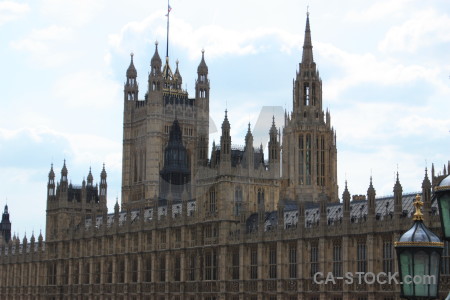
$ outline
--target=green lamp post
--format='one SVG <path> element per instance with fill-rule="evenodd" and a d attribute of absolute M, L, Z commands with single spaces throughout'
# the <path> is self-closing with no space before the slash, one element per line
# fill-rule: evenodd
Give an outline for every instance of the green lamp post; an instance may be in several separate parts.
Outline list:
<path fill-rule="evenodd" d="M 416 211 L 413 217 L 414 223 L 410 229 L 400 237 L 399 241 L 395 242 L 395 247 L 397 254 L 401 285 L 401 298 L 421 300 L 430 299 L 437 299 L 439 290 L 440 261 L 444 245 L 437 236 L 426 227 L 423 223 L 423 215 L 421 211 L 422 202 L 418 194 L 414 203 Z"/>
<path fill-rule="evenodd" d="M 438 204 L 441 223 L 443 235 L 443 238 L 448 241 L 450 241 L 450 175 L 448 175 L 435 187 L 434 192 L 434 198 L 437 200 Z"/>

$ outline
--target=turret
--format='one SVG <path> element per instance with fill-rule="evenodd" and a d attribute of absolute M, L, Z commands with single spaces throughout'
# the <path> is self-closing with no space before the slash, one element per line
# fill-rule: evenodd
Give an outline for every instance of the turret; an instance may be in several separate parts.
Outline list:
<path fill-rule="evenodd" d="M 8 205 L 5 205 L 3 214 L 2 215 L 2 219 L 0 225 L 0 232 L 2 236 L 5 243 L 8 243 L 11 239 L 11 225 L 9 213 L 8 209 Z"/>
<path fill-rule="evenodd" d="M 47 194 L 48 200 L 54 200 L 56 195 L 55 182 L 55 174 L 53 168 L 53 164 L 51 164 L 51 168 L 48 177 L 48 192 Z"/>
<path fill-rule="evenodd" d="M 343 203 L 343 218 L 344 222 L 350 221 L 350 203 L 351 197 L 347 184 L 347 179 L 345 182 L 345 187 L 344 191 L 342 195 Z"/>
<path fill-rule="evenodd" d="M 67 192 L 68 184 L 68 171 L 66 166 L 66 162 L 64 159 L 63 167 L 61 170 L 61 175 L 59 188 L 61 193 L 65 193 Z"/>
<path fill-rule="evenodd" d="M 222 126 L 221 146 L 220 153 L 220 164 L 223 165 L 230 165 L 231 159 L 231 143 L 230 128 L 230 124 L 228 120 L 227 114 L 227 110 L 225 110 L 225 117 Z"/>
<path fill-rule="evenodd" d="M 91 167 L 90 166 L 89 171 L 87 178 L 87 186 L 88 186 L 92 187 L 93 185 L 93 176 L 91 171 Z"/>
<path fill-rule="evenodd" d="M 196 98 L 201 104 L 210 102 L 209 101 L 209 88 L 210 90 L 208 75 L 208 68 L 205 61 L 204 56 L 204 50 L 202 50 L 202 58 L 200 63 L 197 69 L 197 72 L 198 76 L 196 82 Z"/>
<path fill-rule="evenodd" d="M 370 178 L 370 183 L 369 187 L 367 191 L 368 207 L 368 212 L 369 218 L 371 218 L 375 216 L 375 200 L 376 192 L 373 186 L 372 181 L 372 175 Z"/>
<path fill-rule="evenodd" d="M 124 87 L 124 100 L 138 100 L 138 85 L 136 80 L 137 78 L 137 72 L 133 62 L 133 58 L 134 54 L 132 53 L 130 54 L 131 58 L 130 64 L 129 66 L 126 73 L 126 81 Z"/>
<path fill-rule="evenodd" d="M 424 204 L 424 209 L 425 215 L 428 215 L 431 211 L 431 183 L 428 177 L 427 170 L 427 168 L 425 168 L 425 175 L 422 184 L 422 200 Z"/>
<path fill-rule="evenodd" d="M 272 173 L 276 178 L 279 177 L 280 167 L 280 144 L 278 138 L 278 131 L 275 124 L 275 117 L 273 116 L 272 126 L 271 127 L 269 133 L 269 142 L 268 146 L 269 156 L 269 169 L 274 173 Z"/>
<path fill-rule="evenodd" d="M 248 125 L 248 130 L 245 137 L 245 142 L 244 165 L 250 170 L 254 169 L 254 155 L 253 140 L 253 136 L 251 132 L 250 123 Z"/>
<path fill-rule="evenodd" d="M 182 85 L 182 77 L 179 71 L 179 62 L 180 61 L 176 60 L 176 69 L 173 78 L 174 80 L 174 84 L 176 89 L 181 89 Z"/>
<path fill-rule="evenodd" d="M 195 99 L 196 105 L 199 109 L 198 114 L 200 117 L 197 122 L 198 122 L 197 132 L 198 136 L 198 142 L 197 146 L 198 150 L 198 165 L 206 166 L 208 162 L 207 156 L 208 154 L 209 132 L 207 131 L 209 127 L 209 106 L 210 84 L 208 77 L 208 68 L 205 62 L 204 55 L 204 50 L 202 50 L 202 58 L 197 70 L 197 77 L 195 87 Z"/>
<path fill-rule="evenodd" d="M 161 89 L 162 74 L 161 73 L 162 62 L 158 52 L 158 42 L 155 42 L 155 51 L 150 64 L 151 70 L 149 75 L 148 84 L 149 88 L 148 86 L 149 93 L 153 91 L 160 91 Z"/>
<path fill-rule="evenodd" d="M 321 92 L 322 82 L 317 71 L 313 56 L 310 25 L 309 18 L 309 14 L 308 12 L 306 22 L 302 58 L 297 75 L 297 78 L 294 84 L 295 87 L 294 92 L 294 113 L 301 119 L 305 119 L 316 120 L 323 124 L 322 97 Z"/>
<path fill-rule="evenodd" d="M 105 168 L 105 164 L 103 164 L 103 167 L 100 176 L 101 177 L 100 182 L 100 198 L 102 203 L 104 201 L 106 204 L 107 188 L 107 183 L 106 178 L 107 180 L 107 174 Z"/>
<path fill-rule="evenodd" d="M 397 219 L 400 218 L 400 217 L 402 213 L 402 187 L 399 181 L 399 176 L 398 171 L 396 177 L 396 182 L 393 189 L 394 195 L 394 214 Z"/>

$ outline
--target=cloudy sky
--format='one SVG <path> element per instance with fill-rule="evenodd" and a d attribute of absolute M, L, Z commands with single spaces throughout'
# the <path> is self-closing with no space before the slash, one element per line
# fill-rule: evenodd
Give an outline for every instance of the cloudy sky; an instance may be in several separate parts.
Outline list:
<path fill-rule="evenodd" d="M 323 81 L 323 106 L 331 110 L 332 124 L 337 131 L 340 194 L 347 178 L 351 194 L 366 194 L 371 173 L 378 196 L 391 194 L 397 168 L 405 192 L 419 191 L 425 167 L 434 163 L 440 173 L 450 157 L 450 7 L 447 1 L 390 0 L 382 1 L 240 1 L 172 0 L 170 43 L 169 55 L 172 63 L 178 58 L 185 88 L 193 95 L 197 66 L 204 48 L 211 79 L 211 117 L 219 129 L 226 107 L 231 124 L 233 144 L 242 144 L 248 121 L 256 125 L 262 106 L 275 111 L 292 109 L 292 80 L 300 62 L 307 6 L 309 5 L 314 55 Z M 130 52 L 134 52 L 141 97 L 145 94 L 147 75 L 155 41 L 160 41 L 160 55 L 164 56 L 167 2 L 152 0 L 141 1 L 71 0 L 0 1 L 0 204 L 9 203 L 13 231 L 21 235 L 45 229 L 46 187 L 50 165 L 54 164 L 58 180 L 63 161 L 67 160 L 70 181 L 79 185 L 91 167 L 97 183 L 103 162 L 108 173 L 108 206 L 111 211 L 117 196 L 120 202 L 123 85 Z M 217 132 L 209 138 L 218 140 Z"/>

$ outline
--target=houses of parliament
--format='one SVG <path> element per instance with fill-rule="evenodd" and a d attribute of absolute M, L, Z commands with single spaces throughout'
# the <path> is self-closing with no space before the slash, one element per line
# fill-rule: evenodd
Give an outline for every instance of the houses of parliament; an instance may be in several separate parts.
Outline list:
<path fill-rule="evenodd" d="M 209 146 L 209 121 L 210 81 L 204 50 L 197 71 L 194 96 L 190 96 L 182 87 L 183 80 L 177 62 L 173 72 L 167 56 L 162 61 L 157 43 L 150 64 L 147 88 L 144 95 L 140 94 L 133 57 L 127 70 L 124 91 L 122 178 L 121 204 L 116 203 L 112 214 L 107 211 L 107 173 L 104 165 L 97 184 L 91 171 L 79 186 L 69 182 L 69 162 L 63 164 L 59 174 L 51 167 L 48 176 L 45 238 L 41 235 L 28 238 L 11 237 L 10 215 L 6 206 L 0 226 L 0 299 L 80 299 L 217 300 L 399 300 L 400 288 L 395 282 L 369 284 L 355 280 L 351 283 L 340 278 L 326 284 L 316 281 L 318 272 L 341 277 L 347 273 L 394 273 L 398 269 L 393 244 L 412 224 L 413 200 L 417 194 L 403 193 L 399 173 L 393 185 L 393 196 L 379 198 L 370 177 L 366 195 L 351 195 L 346 182 L 342 195 L 338 195 L 336 134 L 331 124 L 330 111 L 324 111 L 322 99 L 322 84 L 313 55 L 309 15 L 307 15 L 302 56 L 294 79 L 292 112 L 285 113 L 284 124 L 276 124 L 274 118 L 267 128 L 269 139 L 266 155 L 262 147 L 254 146 L 250 125 L 246 135 L 244 147 L 235 147 L 230 136 L 230 124 L 226 110 L 221 127 L 220 143 Z M 421 190 L 424 206 L 425 224 L 437 234 L 441 231 L 436 204 L 431 202 L 433 188 L 447 173 L 447 169 L 435 171 L 433 166 L 429 174 L 425 169 Z M 447 243 L 443 255 L 440 281 L 441 299 L 450 289 L 450 251 Z"/>

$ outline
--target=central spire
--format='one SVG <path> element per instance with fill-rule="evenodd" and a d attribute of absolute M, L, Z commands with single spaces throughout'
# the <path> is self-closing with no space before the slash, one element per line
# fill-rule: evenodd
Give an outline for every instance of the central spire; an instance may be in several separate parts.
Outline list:
<path fill-rule="evenodd" d="M 303 47 L 302 64 L 308 63 L 312 63 L 314 61 L 313 58 L 311 35 L 309 17 L 309 12 L 307 12 L 307 16 L 305 32 L 304 43 Z"/>

